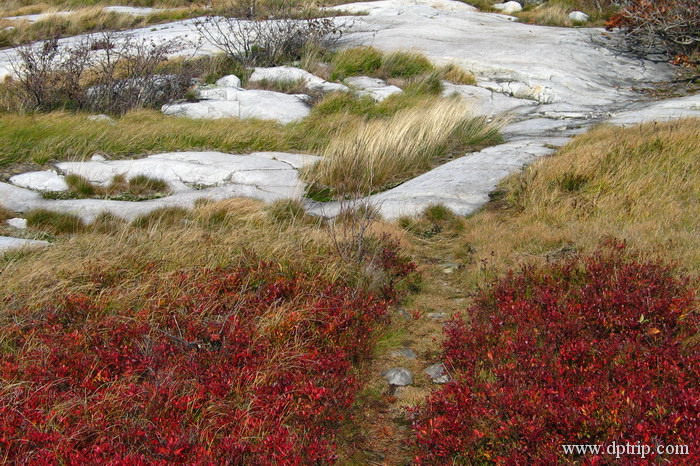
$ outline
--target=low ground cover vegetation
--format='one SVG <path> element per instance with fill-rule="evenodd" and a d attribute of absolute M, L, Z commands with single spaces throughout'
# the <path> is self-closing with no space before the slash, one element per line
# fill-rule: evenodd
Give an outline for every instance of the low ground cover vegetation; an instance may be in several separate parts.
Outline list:
<path fill-rule="evenodd" d="M 241 461 L 246 464 L 328 462 L 335 458 L 334 445 L 341 422 L 346 420 L 360 384 L 355 369 L 370 353 L 376 332 L 386 321 L 387 308 L 397 297 L 397 282 L 415 267 L 387 240 L 375 239 L 362 261 L 353 266 L 335 255 L 326 235 L 318 226 L 282 221 L 266 212 L 259 202 L 232 200 L 203 204 L 187 214 L 188 222 L 151 224 L 148 228 L 121 227 L 106 234 L 86 231 L 47 250 L 28 255 L 5 257 L 1 270 L 4 310 L 0 318 L 1 364 L 0 427 L 4 456 L 7 460 L 40 462 L 115 461 L 152 463 Z M 25 286 L 32 279 L 31 292 Z"/>
<path fill-rule="evenodd" d="M 368 433 L 366 442 L 395 459 L 416 456 L 426 464 L 510 461 L 524 463 L 595 462 L 597 458 L 565 456 L 552 436 L 567 431 L 567 439 L 601 438 L 612 432 L 630 432 L 625 441 L 654 444 L 667 442 L 653 431 L 666 432 L 670 443 L 695 444 L 697 406 L 686 401 L 698 396 L 697 374 L 682 362 L 697 365 L 697 302 L 687 300 L 697 290 L 700 262 L 697 246 L 699 185 L 696 141 L 700 134 L 698 119 L 621 128 L 604 125 L 578 137 L 551 157 L 543 158 L 524 171 L 505 180 L 484 209 L 465 219 L 441 205 L 431 206 L 421 216 L 401 218 L 397 224 L 409 234 L 408 250 L 422 266 L 422 288 L 402 306 L 415 320 L 397 322 L 388 330 L 397 337 L 396 348 L 408 345 L 425 358 L 422 364 L 402 363 L 418 374 L 427 364 L 455 357 L 454 386 L 433 392 L 436 386 L 418 381 L 395 402 L 379 394 L 367 396 L 373 418 L 386 416 L 384 423 L 365 422 L 358 429 Z M 419 408 L 416 450 L 407 452 L 396 447 L 399 426 L 411 421 L 404 408 Z M 449 333 L 443 333 L 443 324 L 426 316 L 438 312 L 459 316 Z M 545 389 L 562 390 L 565 406 L 549 399 Z M 595 410 L 598 398 L 618 407 L 615 419 L 608 406 Z M 641 295 L 659 306 L 649 309 L 635 304 Z M 452 352 L 440 354 L 424 341 L 436 341 Z M 597 367 L 576 380 L 576 367 Z M 685 414 L 676 433 L 674 411 Z M 638 364 L 623 357 L 635 348 Z M 601 243 L 624 246 L 600 252 Z M 463 371 L 464 360 L 474 364 L 476 371 Z M 626 385 L 634 377 L 646 390 Z M 630 404 L 618 395 L 623 388 L 630 397 Z M 659 409 L 647 394 L 658 393 Z M 379 368 L 397 361 L 384 357 Z M 566 411 L 576 403 L 586 411 Z M 380 376 L 371 387 L 382 389 Z M 664 377 L 666 363 L 672 376 Z M 547 375 L 531 377 L 533 370 Z M 680 456 L 661 460 L 686 460 Z M 655 359 L 661 353 L 674 356 Z"/>
<path fill-rule="evenodd" d="M 695 296 L 687 280 L 674 278 L 672 270 L 656 264 L 626 260 L 620 251 L 611 250 L 598 255 L 537 268 L 529 268 L 505 277 L 477 299 L 464 318 L 449 322 L 444 345 L 446 360 L 456 380 L 430 397 L 415 425 L 419 452 L 417 462 L 428 464 L 453 460 L 470 462 L 491 461 L 539 463 L 556 463 L 574 460 L 563 452 L 561 444 L 609 444 L 613 441 L 665 445 L 695 445 L 698 440 L 698 408 L 693 401 L 700 395 L 697 342 L 700 318 L 695 310 Z M 698 456 L 696 451 L 680 459 L 692 463 Z M 603 460 L 604 456 L 577 459 L 594 462 Z M 654 451 L 650 459 L 659 459 Z"/>

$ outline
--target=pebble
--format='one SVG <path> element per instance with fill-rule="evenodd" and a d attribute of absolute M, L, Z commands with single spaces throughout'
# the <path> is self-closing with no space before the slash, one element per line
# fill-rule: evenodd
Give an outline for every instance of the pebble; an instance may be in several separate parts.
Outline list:
<path fill-rule="evenodd" d="M 405 386 L 413 384 L 413 376 L 410 370 L 400 367 L 396 367 L 383 372 L 382 375 L 387 381 L 389 385 L 398 386 Z"/>
<path fill-rule="evenodd" d="M 409 359 L 416 359 L 417 357 L 416 353 L 411 349 L 409 348 L 400 348 L 400 349 L 392 351 L 392 356 L 403 357 Z"/>
<path fill-rule="evenodd" d="M 427 367 L 423 372 L 430 377 L 433 383 L 438 384 L 444 384 L 450 382 L 450 377 L 446 370 L 444 363 L 437 363 Z"/>

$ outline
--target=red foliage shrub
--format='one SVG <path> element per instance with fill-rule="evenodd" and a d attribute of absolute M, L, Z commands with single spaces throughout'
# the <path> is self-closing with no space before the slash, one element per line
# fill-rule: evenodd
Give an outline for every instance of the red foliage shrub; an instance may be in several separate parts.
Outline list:
<path fill-rule="evenodd" d="M 687 343 L 700 331 L 700 317 L 693 310 L 694 296 L 686 281 L 675 279 L 670 270 L 659 265 L 625 260 L 620 250 L 540 268 L 529 268 L 510 274 L 481 296 L 468 315 L 470 320 L 456 319 L 446 329 L 445 353 L 448 365 L 454 372 L 454 381 L 432 395 L 425 407 L 418 411 L 414 426 L 419 450 L 418 463 L 444 463 L 456 458 L 474 465 L 492 461 L 501 464 L 556 464 L 573 460 L 597 465 L 612 459 L 604 456 L 565 456 L 561 444 L 607 444 L 611 442 L 654 445 L 689 445 L 690 456 L 669 458 L 675 463 L 698 464 L 700 457 L 700 355 L 696 344 Z"/>
<path fill-rule="evenodd" d="M 275 264 L 261 263 L 251 267 L 228 270 L 201 270 L 179 274 L 153 287 L 149 305 L 137 309 L 119 310 L 118 301 L 77 295 L 67 297 L 53 307 L 0 327 L 0 457 L 9 462 L 44 464 L 309 464 L 334 461 L 333 441 L 339 423 L 344 419 L 359 385 L 351 372 L 351 363 L 370 351 L 372 330 L 384 319 L 390 301 L 338 283 L 327 283 L 322 278 L 282 272 Z"/>

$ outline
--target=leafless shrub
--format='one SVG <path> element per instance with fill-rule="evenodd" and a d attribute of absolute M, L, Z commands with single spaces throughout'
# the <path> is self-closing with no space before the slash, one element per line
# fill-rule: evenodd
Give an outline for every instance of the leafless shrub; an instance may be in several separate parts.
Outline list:
<path fill-rule="evenodd" d="M 177 51 L 179 47 L 174 41 L 157 41 L 110 33 L 89 36 L 77 42 L 61 43 L 57 38 L 35 44 L 16 47 L 18 59 L 12 64 L 13 76 L 24 109 L 46 111 L 62 108 L 85 110 L 121 115 L 132 108 L 158 107 L 174 99 L 183 97 L 192 84 L 193 71 L 183 67 L 167 74 L 159 74 L 169 55 Z"/>
<path fill-rule="evenodd" d="M 696 0 L 625 0 L 621 11 L 608 22 L 606 26 L 610 29 L 619 28 L 623 30 L 629 48 L 645 54 L 662 51 L 673 57 L 691 57 L 700 52 L 700 3 Z"/>
<path fill-rule="evenodd" d="M 338 23 L 332 18 L 293 19 L 289 18 L 267 20 L 254 18 L 247 20 L 232 17 L 210 16 L 195 22 L 195 26 L 205 41 L 238 61 L 245 66 L 273 66 L 300 59 L 304 48 L 312 44 L 324 44 L 329 45 L 341 37 L 345 26 Z"/>
<path fill-rule="evenodd" d="M 352 198 L 339 201 L 338 212 L 333 220 L 325 223 L 324 227 L 337 255 L 348 263 L 358 263 L 367 260 L 369 231 L 371 227 L 379 218 L 379 209 L 367 196 L 357 195 Z"/>

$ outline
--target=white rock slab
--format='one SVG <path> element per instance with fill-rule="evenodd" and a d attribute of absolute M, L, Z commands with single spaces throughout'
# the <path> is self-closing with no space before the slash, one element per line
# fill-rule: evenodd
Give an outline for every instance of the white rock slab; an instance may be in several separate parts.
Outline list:
<path fill-rule="evenodd" d="M 381 101 L 394 94 L 402 92 L 402 89 L 396 86 L 386 84 L 386 82 L 381 79 L 363 76 L 351 77 L 345 79 L 344 82 L 356 90 L 361 95 L 366 95 L 371 97 L 377 101 Z"/>
<path fill-rule="evenodd" d="M 667 121 L 682 118 L 700 118 L 700 94 L 661 101 L 642 104 L 632 105 L 629 110 L 618 112 L 613 115 L 609 122 L 616 125 L 626 126 L 653 121 Z"/>
<path fill-rule="evenodd" d="M 0 197 L 7 208 L 20 212 L 35 208 L 40 208 L 76 214 L 89 223 L 102 212 L 108 212 L 129 220 L 158 208 L 171 206 L 192 207 L 197 199 L 206 198 L 215 200 L 236 197 L 251 197 L 271 202 L 282 198 L 301 198 L 305 184 L 298 178 L 298 169 L 320 158 L 312 155 L 275 152 L 260 152 L 244 155 L 236 155 L 217 152 L 177 152 L 152 155 L 141 159 L 127 160 L 64 162 L 56 165 L 62 172 L 78 174 L 97 184 L 108 184 L 115 175 L 123 175 L 128 179 L 138 175 L 144 175 L 165 180 L 174 188 L 172 195 L 161 198 L 137 202 L 96 199 L 54 200 L 42 199 L 37 192 L 21 188 L 5 183 L 0 183 Z"/>
<path fill-rule="evenodd" d="M 566 129 L 570 126 L 570 122 L 558 119 L 538 118 L 533 118 L 509 124 L 502 129 L 502 134 L 513 137 L 516 136 L 531 136 L 534 134 L 550 133 L 556 131 L 561 131 Z"/>
<path fill-rule="evenodd" d="M 23 230 L 22 229 L 27 229 L 27 220 L 23 218 L 11 218 L 6 221 L 7 224 L 17 229 Z"/>
<path fill-rule="evenodd" d="M 505 113 L 528 113 L 533 111 L 537 105 L 537 102 L 527 99 L 521 99 L 498 93 L 482 87 L 470 85 L 457 85 L 443 80 L 443 87 L 442 96 L 458 95 L 468 100 L 475 102 L 475 110 L 478 115 L 495 115 Z"/>
<path fill-rule="evenodd" d="M 289 66 L 281 66 L 267 68 L 257 67 L 249 78 L 249 82 L 253 83 L 263 81 L 301 81 L 310 89 L 315 91 L 324 92 L 349 91 L 348 87 L 342 84 L 329 82 L 302 69 Z"/>
<path fill-rule="evenodd" d="M 48 170 L 46 171 L 39 171 L 29 172 L 13 176 L 8 180 L 13 184 L 20 187 L 40 191 L 65 191 L 69 188 L 65 181 L 63 176 L 52 170 Z"/>
<path fill-rule="evenodd" d="M 342 9 L 367 10 L 370 15 L 356 18 L 354 28 L 340 40 L 342 46 L 370 45 L 385 51 L 411 49 L 424 54 L 437 64 L 454 63 L 489 81 L 499 83 L 520 83 L 524 86 L 509 84 L 501 90 L 517 97 L 528 95 L 540 102 L 564 102 L 589 106 L 602 106 L 620 102 L 634 97 L 631 87 L 650 81 L 661 81 L 671 78 L 672 70 L 667 64 L 650 62 L 622 57 L 598 44 L 606 42 L 604 29 L 586 29 L 547 27 L 513 22 L 503 15 L 468 10 L 450 11 L 430 7 L 428 2 L 418 5 L 400 0 L 388 0 L 379 2 L 342 5 Z"/>
<path fill-rule="evenodd" d="M 4 253 L 10 250 L 26 248 L 31 247 L 38 247 L 47 246 L 51 244 L 46 241 L 32 240 L 28 239 L 0 236 L 0 253 Z"/>
<path fill-rule="evenodd" d="M 204 187 L 218 186 L 235 181 L 238 172 L 253 174 L 257 180 L 262 176 L 256 172 L 295 172 L 288 164 L 268 158 L 246 155 L 235 155 L 216 152 L 179 152 L 153 155 L 142 159 L 128 160 L 118 160 L 99 162 L 62 162 L 56 166 L 65 173 L 81 175 L 95 184 L 107 185 L 115 175 L 122 175 L 129 179 L 141 175 L 164 180 L 169 183 L 189 184 Z M 289 185 L 294 183 L 274 179 L 269 182 L 277 185 Z"/>
<path fill-rule="evenodd" d="M 206 99 L 212 99 L 191 103 L 183 103 L 163 106 L 162 111 L 166 114 L 198 119 L 238 118 L 243 119 L 253 118 L 277 121 L 284 124 L 298 121 L 309 115 L 310 109 L 306 102 L 309 96 L 301 95 L 293 95 L 264 90 L 243 90 L 235 88 L 214 88 L 200 90 L 200 96 Z"/>
<path fill-rule="evenodd" d="M 8 209 L 17 212 L 24 212 L 34 203 L 42 200 L 41 195 L 37 192 L 25 188 L 21 188 L 8 183 L 0 182 L 0 203 Z"/>

